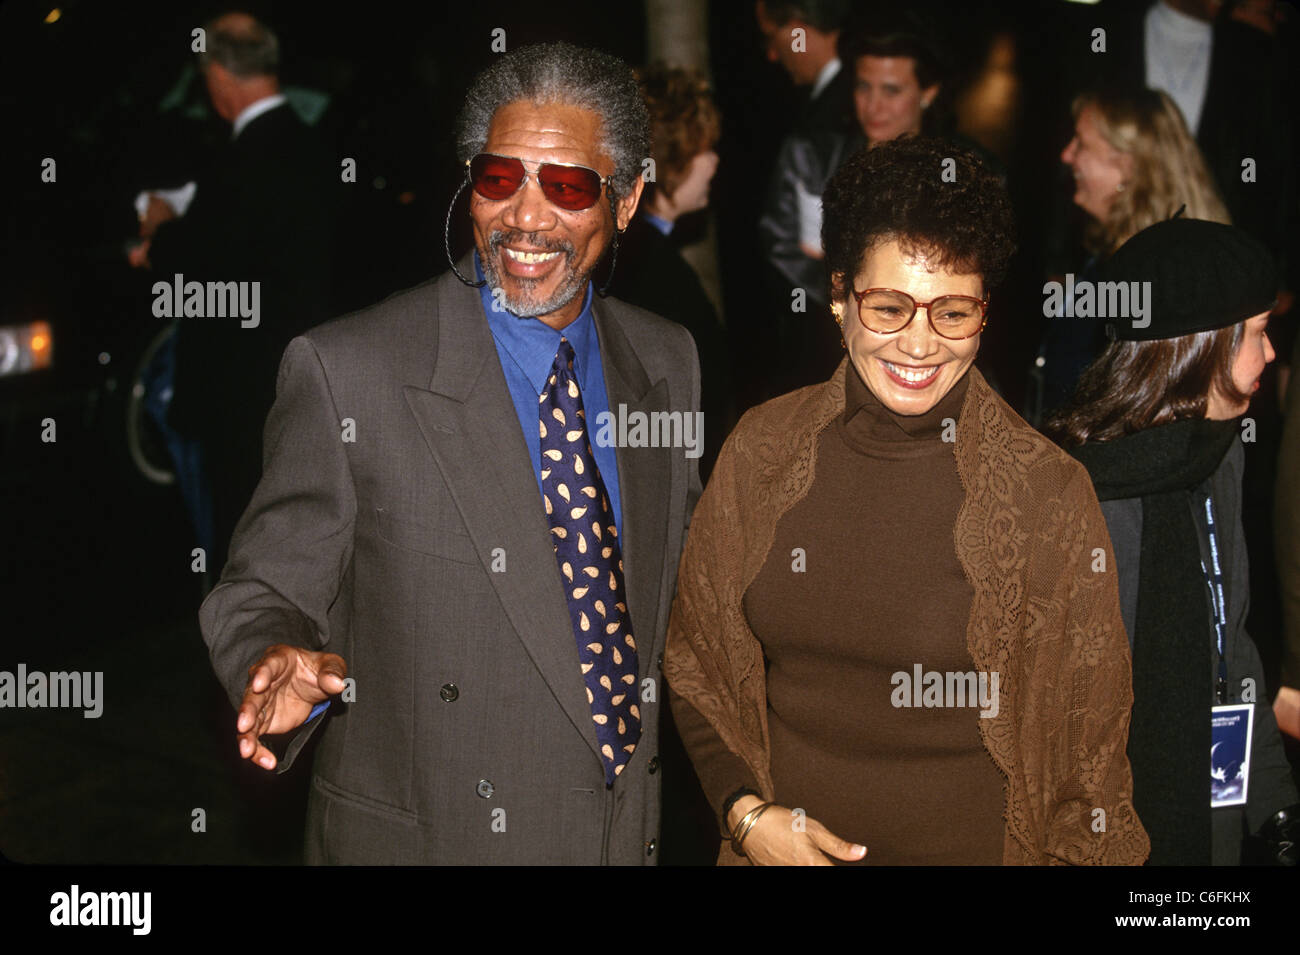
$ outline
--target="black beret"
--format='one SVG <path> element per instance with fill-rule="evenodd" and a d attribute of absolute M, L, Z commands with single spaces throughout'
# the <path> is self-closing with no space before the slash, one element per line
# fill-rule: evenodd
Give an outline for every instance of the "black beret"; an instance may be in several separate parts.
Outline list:
<path fill-rule="evenodd" d="M 1239 228 L 1214 222 L 1179 217 L 1157 223 L 1130 237 L 1099 270 L 1099 281 L 1150 284 L 1130 287 L 1130 315 L 1108 316 L 1107 335 L 1112 339 L 1139 341 L 1167 339 L 1230 326 L 1271 309 L 1276 301 L 1278 282 L 1274 258 L 1263 244 Z M 1136 303 L 1141 303 L 1142 315 L 1138 316 Z"/>

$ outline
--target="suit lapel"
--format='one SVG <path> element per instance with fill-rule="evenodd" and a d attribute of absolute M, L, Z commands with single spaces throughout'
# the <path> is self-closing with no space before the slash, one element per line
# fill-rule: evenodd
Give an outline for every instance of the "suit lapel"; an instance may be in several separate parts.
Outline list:
<path fill-rule="evenodd" d="M 438 285 L 438 350 L 434 373 L 427 389 L 406 385 L 404 396 L 485 566 L 491 565 L 494 548 L 504 549 L 507 571 L 487 574 L 507 615 L 530 656 L 560 704 L 595 753 L 598 749 L 568 610 L 533 469 L 477 290 L 464 286 L 449 272 Z M 461 272 L 473 275 L 471 258 L 460 262 Z"/>
<path fill-rule="evenodd" d="M 659 615 L 671 482 L 671 455 L 677 452 L 665 447 L 616 448 L 621 503 L 623 537 L 621 546 L 629 610 L 638 647 L 638 663 L 642 679 L 652 671 L 655 636 L 661 629 Z M 620 417 L 620 405 L 625 406 L 629 421 L 638 412 L 648 418 L 651 411 L 667 412 L 670 398 L 666 378 L 652 383 L 613 313 L 617 305 L 595 298 L 592 307 L 598 334 L 608 402 L 616 423 Z"/>

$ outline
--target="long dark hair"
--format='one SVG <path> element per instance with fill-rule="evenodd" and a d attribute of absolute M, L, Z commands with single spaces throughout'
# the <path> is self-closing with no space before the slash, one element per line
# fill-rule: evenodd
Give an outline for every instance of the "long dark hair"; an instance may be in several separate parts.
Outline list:
<path fill-rule="evenodd" d="M 1212 388 L 1233 404 L 1248 401 L 1250 396 L 1237 388 L 1232 377 L 1232 365 L 1243 335 L 1244 323 L 1170 339 L 1137 342 L 1113 341 L 1085 371 L 1068 405 L 1050 417 L 1043 431 L 1062 448 L 1110 440 L 1155 426 L 1188 418 L 1204 418 Z"/>

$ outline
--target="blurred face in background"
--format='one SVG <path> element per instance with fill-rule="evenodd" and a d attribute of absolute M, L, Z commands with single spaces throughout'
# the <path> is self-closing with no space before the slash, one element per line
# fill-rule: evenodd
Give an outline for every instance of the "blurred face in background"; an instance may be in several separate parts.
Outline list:
<path fill-rule="evenodd" d="M 685 176 L 668 199 L 675 215 L 682 215 L 706 208 L 708 204 L 710 183 L 716 172 L 719 160 L 716 152 L 711 149 L 694 155 Z"/>
<path fill-rule="evenodd" d="M 233 76 L 217 63 L 211 60 L 202 67 L 207 92 L 217 115 L 231 124 L 238 114 L 232 105 L 231 88 L 233 84 Z"/>
<path fill-rule="evenodd" d="M 1276 356 L 1266 332 L 1270 312 L 1265 312 L 1247 319 L 1244 323 L 1241 340 L 1234 356 L 1232 371 L 1233 383 L 1238 390 L 1251 396 L 1259 389 L 1260 379 L 1267 364 L 1273 361 Z M 1227 420 L 1245 413 L 1249 406 L 1249 400 L 1236 406 L 1230 403 L 1215 389 L 1211 394 L 1207 405 L 1206 418 L 1218 420 Z"/>
<path fill-rule="evenodd" d="M 842 330 L 850 360 L 874 396 L 889 410 L 902 415 L 920 415 L 932 409 L 966 373 L 978 353 L 980 334 L 959 341 L 939 337 L 927 320 L 928 308 L 918 308 L 910 323 L 893 334 L 879 334 L 868 329 L 860 319 L 858 301 L 851 289 L 888 288 L 908 293 L 918 302 L 928 302 L 943 295 L 961 295 L 982 298 L 985 292 L 982 276 L 971 273 L 958 273 L 930 266 L 924 254 L 905 254 L 896 239 L 869 248 L 856 275 L 845 277 L 843 301 L 836 301 L 835 309 L 843 318 Z"/>
<path fill-rule="evenodd" d="M 857 59 L 855 66 L 854 102 L 857 120 L 870 145 L 920 133 L 924 111 L 938 94 L 939 84 L 922 89 L 917 78 L 915 58 L 909 57 L 890 57 L 862 56 Z"/>
<path fill-rule="evenodd" d="M 1105 221 L 1116 195 L 1132 173 L 1132 158 L 1116 149 L 1101 136 L 1097 123 L 1097 112 L 1094 106 L 1085 106 L 1079 113 L 1075 123 L 1075 134 L 1061 154 L 1061 160 L 1070 168 L 1075 180 L 1074 203 L 1095 219 Z"/>
<path fill-rule="evenodd" d="M 765 52 L 768 60 L 783 67 L 797 86 L 810 85 L 815 83 L 820 67 L 806 52 L 796 52 L 793 48 L 792 30 L 798 26 L 808 31 L 808 25 L 796 19 L 783 23 L 778 23 L 770 17 L 764 4 L 760 0 L 756 4 L 756 16 L 759 28 L 764 37 L 766 45 Z"/>
<path fill-rule="evenodd" d="M 1232 19 L 1245 23 L 1270 35 L 1275 35 L 1278 29 L 1279 16 L 1277 0 L 1241 0 L 1233 8 L 1230 15 Z M 1217 14 L 1218 8 L 1223 5 L 1219 2 L 1209 4 L 1215 12 L 1204 19 L 1212 21 Z"/>

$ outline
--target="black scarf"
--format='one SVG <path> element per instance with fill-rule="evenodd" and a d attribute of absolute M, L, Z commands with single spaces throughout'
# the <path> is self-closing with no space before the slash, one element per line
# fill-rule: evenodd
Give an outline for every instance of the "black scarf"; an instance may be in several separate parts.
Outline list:
<path fill-rule="evenodd" d="M 1108 442 L 1085 444 L 1071 453 L 1087 467 L 1100 501 L 1141 497 L 1143 514 L 1137 612 L 1133 645 L 1133 709 L 1127 750 L 1134 778 L 1134 805 L 1152 843 L 1148 865 L 1208 865 L 1211 861 L 1211 825 L 1209 799 L 1208 758 L 1211 740 L 1206 678 L 1213 673 L 1212 642 L 1206 638 L 1210 607 L 1200 561 L 1200 542 L 1188 496 L 1216 470 L 1239 432 L 1237 422 L 1189 419 L 1155 427 Z"/>

